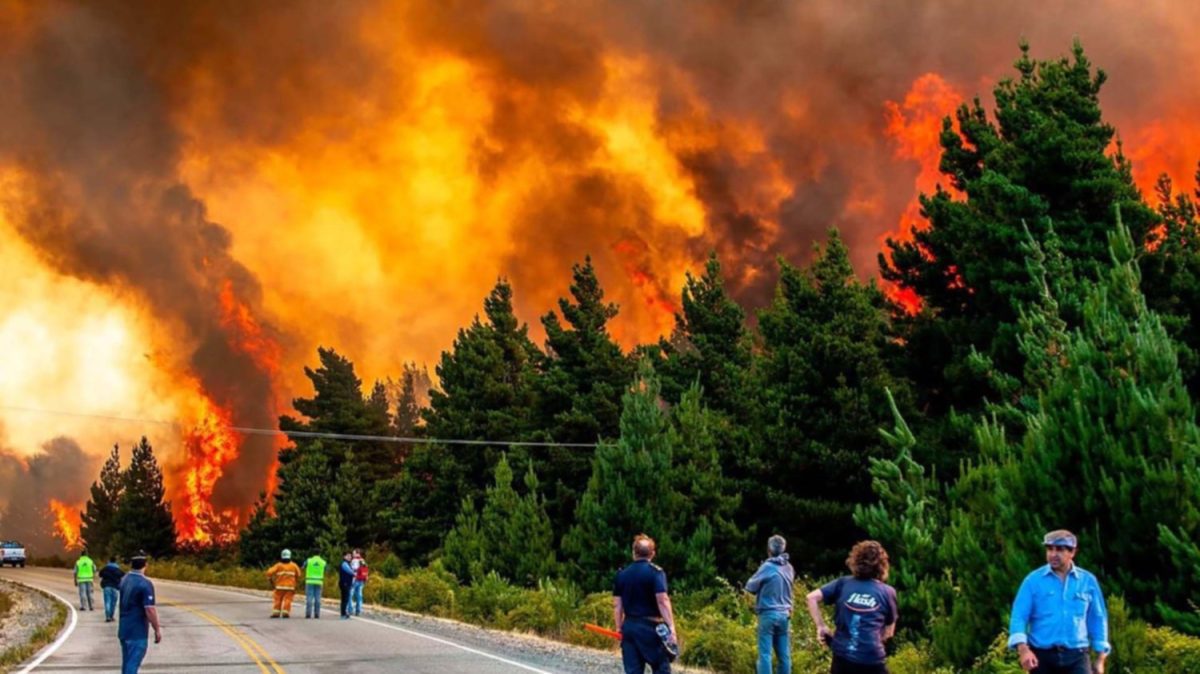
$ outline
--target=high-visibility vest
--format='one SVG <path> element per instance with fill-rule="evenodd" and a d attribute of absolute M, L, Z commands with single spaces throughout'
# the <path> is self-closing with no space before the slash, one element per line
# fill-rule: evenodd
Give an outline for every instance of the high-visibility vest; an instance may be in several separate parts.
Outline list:
<path fill-rule="evenodd" d="M 305 564 L 306 584 L 322 584 L 323 582 L 327 562 L 319 556 L 315 555 L 306 560 Z"/>
<path fill-rule="evenodd" d="M 76 574 L 76 580 L 90 582 L 94 581 L 95 573 L 95 565 L 92 559 L 84 554 L 77 562 L 75 566 Z"/>

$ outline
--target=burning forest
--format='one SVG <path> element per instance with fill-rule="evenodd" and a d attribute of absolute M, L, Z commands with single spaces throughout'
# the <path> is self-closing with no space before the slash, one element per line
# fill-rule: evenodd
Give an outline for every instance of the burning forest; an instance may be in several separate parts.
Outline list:
<path fill-rule="evenodd" d="M 79 545 L 79 514 L 106 449 L 148 435 L 157 450 L 180 541 L 206 545 L 239 530 L 263 493 L 272 492 L 282 439 L 233 429 L 273 429 L 309 389 L 304 373 L 319 345 L 349 353 L 368 382 L 395 376 L 409 363 L 434 364 L 501 276 L 515 288 L 514 311 L 540 341 L 546 336 L 538 319 L 567 291 L 570 269 L 588 257 L 620 313 L 609 329 L 624 350 L 671 336 L 684 285 L 715 251 L 731 296 L 750 311 L 770 304 L 782 259 L 805 264 L 830 227 L 838 227 L 859 278 L 876 279 L 886 238 L 907 241 L 925 224 L 917 194 L 954 189 L 940 169 L 942 120 L 1010 74 L 1018 39 L 1057 55 L 1078 36 L 1111 77 L 1102 99 L 1144 195 L 1162 172 L 1188 187 L 1200 148 L 1191 90 L 1171 84 L 1190 76 L 1195 41 L 1180 34 L 1198 9 L 1113 3 L 1014 8 L 959 1 L 914 8 L 897 4 L 855 9 L 837 2 L 296 2 L 286 12 L 267 4 L 92 2 L 13 0 L 0 10 L 0 391 L 0 537 L 22 537 L 41 549 Z M 911 289 L 889 286 L 889 297 L 915 313 L 921 302 Z"/>

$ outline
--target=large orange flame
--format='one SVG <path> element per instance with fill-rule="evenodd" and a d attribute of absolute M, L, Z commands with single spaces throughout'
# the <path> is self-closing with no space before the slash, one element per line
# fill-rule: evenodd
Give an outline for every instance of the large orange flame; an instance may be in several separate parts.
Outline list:
<path fill-rule="evenodd" d="M 952 115 L 963 99 L 961 95 L 937 73 L 926 73 L 915 80 L 902 102 L 889 101 L 885 103 L 886 124 L 885 133 L 894 143 L 896 157 L 916 162 L 921 167 L 914 183 L 917 193 L 931 194 L 939 185 L 953 193 L 957 192 L 953 186 L 945 183 L 939 168 L 941 153 L 940 136 L 944 118 Z M 914 231 L 926 226 L 918 199 L 915 195 L 906 208 L 894 230 L 884 233 L 880 238 L 880 243 L 889 238 L 901 241 L 912 241 Z M 890 297 L 909 313 L 917 313 L 921 307 L 921 301 L 913 290 L 889 284 L 886 291 Z"/>
<path fill-rule="evenodd" d="M 184 435 L 185 462 L 182 477 L 178 486 L 182 491 L 175 496 L 177 533 L 180 540 L 206 544 L 214 541 L 213 533 L 204 525 L 220 517 L 236 517 L 236 511 L 213 512 L 211 497 L 217 480 L 222 476 L 225 466 L 237 456 L 239 436 L 231 430 L 231 411 L 217 405 L 206 397 L 199 397 L 192 412 L 194 416 Z"/>
<path fill-rule="evenodd" d="M 49 508 L 55 519 L 55 536 L 62 540 L 67 549 L 78 549 L 82 544 L 80 532 L 81 528 L 81 515 L 80 511 L 81 505 L 70 506 L 56 499 L 50 499 Z"/>

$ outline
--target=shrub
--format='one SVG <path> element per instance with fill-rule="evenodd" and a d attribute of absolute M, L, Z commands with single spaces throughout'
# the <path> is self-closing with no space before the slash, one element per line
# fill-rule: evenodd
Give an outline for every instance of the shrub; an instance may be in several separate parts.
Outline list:
<path fill-rule="evenodd" d="M 580 592 L 577 587 L 567 583 L 555 583 L 548 580 L 541 580 L 536 591 L 526 592 L 522 602 L 508 614 L 507 621 L 511 628 L 532 631 L 542 635 L 562 638 L 569 630 L 576 618 L 575 613 L 580 600 Z"/>
<path fill-rule="evenodd" d="M 503 627 L 507 625 L 508 614 L 519 606 L 526 591 L 514 586 L 494 572 L 490 572 L 471 586 L 462 588 L 459 593 L 458 614 L 466 621 L 487 626 Z"/>
<path fill-rule="evenodd" d="M 371 564 L 371 571 L 372 575 L 377 575 L 388 578 L 397 578 L 403 571 L 403 565 L 400 559 L 393 553 L 389 552 L 383 559 L 376 564 Z"/>
<path fill-rule="evenodd" d="M 569 643 L 600 649 L 614 649 L 620 643 L 608 637 L 586 630 L 583 625 L 588 623 L 612 629 L 613 603 L 611 592 L 599 592 L 590 594 L 583 598 L 576 608 L 573 621 L 569 626 L 564 636 Z"/>
<path fill-rule="evenodd" d="M 381 584 L 386 583 L 390 585 L 388 594 L 391 601 L 383 604 L 414 612 L 431 614 L 443 617 L 451 616 L 455 610 L 456 600 L 455 593 L 456 585 L 436 569 L 427 568 L 411 570 L 401 574 L 395 579 L 381 579 Z M 367 588 L 372 585 L 368 581 Z"/>
<path fill-rule="evenodd" d="M 691 615 L 686 621 L 681 620 L 677 628 L 682 648 L 682 660 L 684 664 L 705 667 L 718 672 L 750 672 L 755 670 L 756 650 L 756 632 L 754 626 L 729 618 L 714 608 Z M 794 662 L 793 671 L 814 671 L 798 667 Z"/>
<path fill-rule="evenodd" d="M 1148 639 L 1153 653 L 1152 660 L 1156 661 L 1154 670 L 1163 674 L 1193 674 L 1200 671 L 1200 638 L 1184 635 L 1167 628 L 1151 627 L 1148 631 Z"/>

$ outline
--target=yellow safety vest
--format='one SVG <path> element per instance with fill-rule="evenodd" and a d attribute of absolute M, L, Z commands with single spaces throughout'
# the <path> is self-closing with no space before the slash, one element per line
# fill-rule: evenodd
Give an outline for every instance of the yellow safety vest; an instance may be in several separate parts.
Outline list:
<path fill-rule="evenodd" d="M 312 556 L 305 562 L 306 584 L 322 584 L 327 563 L 324 559 L 318 556 Z"/>
<path fill-rule="evenodd" d="M 85 581 L 90 582 L 94 581 L 95 573 L 95 565 L 92 559 L 85 555 L 80 558 L 75 565 L 77 581 Z"/>

